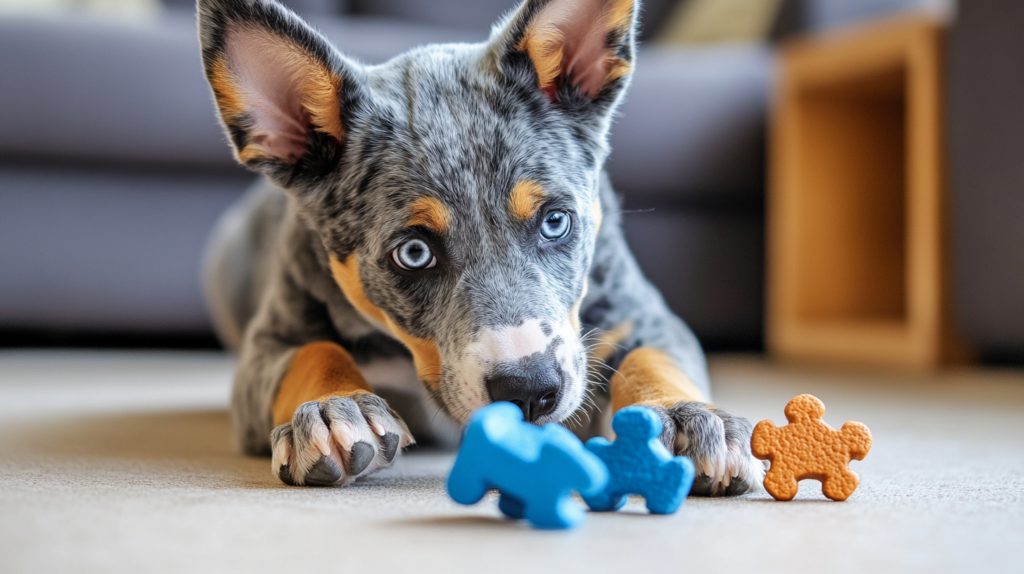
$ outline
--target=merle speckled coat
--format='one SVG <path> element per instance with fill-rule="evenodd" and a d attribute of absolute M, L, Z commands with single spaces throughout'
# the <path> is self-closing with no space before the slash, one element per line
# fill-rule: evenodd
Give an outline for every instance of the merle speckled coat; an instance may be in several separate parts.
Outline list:
<path fill-rule="evenodd" d="M 631 0 L 528 0 L 496 24 L 487 43 L 422 46 L 377 67 L 348 60 L 291 12 L 271 0 L 199 0 L 199 27 L 203 60 L 225 128 L 240 161 L 266 177 L 218 225 L 207 258 L 207 290 L 216 325 L 225 342 L 241 352 L 231 406 L 238 439 L 246 453 L 273 453 L 273 472 L 289 484 L 343 484 L 389 464 L 401 446 L 416 440 L 451 440 L 472 411 L 496 399 L 513 400 L 534 423 L 563 421 L 581 435 L 605 433 L 609 411 L 629 403 L 647 404 L 662 414 L 665 444 L 694 460 L 699 473 L 694 493 L 741 494 L 760 482 L 764 467 L 749 455 L 750 423 L 709 406 L 710 390 L 703 354 L 694 336 L 641 273 L 621 233 L 617 199 L 603 170 L 613 112 L 626 91 L 634 58 L 638 3 Z M 312 389 L 335 389 L 322 373 L 340 371 L 349 383 L 319 397 Z M 280 417 L 286 397 L 302 397 Z M 412 269 L 408 262 L 431 262 Z"/>

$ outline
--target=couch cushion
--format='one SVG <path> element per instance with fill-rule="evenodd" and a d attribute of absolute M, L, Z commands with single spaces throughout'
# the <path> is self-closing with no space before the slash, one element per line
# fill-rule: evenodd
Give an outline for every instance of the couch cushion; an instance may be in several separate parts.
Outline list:
<path fill-rule="evenodd" d="M 801 0 L 803 4 L 803 20 L 807 29 L 817 31 L 830 29 L 909 10 L 925 10 L 941 12 L 948 11 L 954 0 Z"/>
<path fill-rule="evenodd" d="M 43 18 L 0 18 L 0 77 L 8 79 L 0 83 L 0 153 L 18 155 L 229 166 L 234 162 L 213 113 L 212 100 L 201 69 L 193 19 L 183 13 L 181 18 L 168 17 L 153 21 L 110 21 L 81 17 Z"/>
<path fill-rule="evenodd" d="M 640 51 L 632 84 L 611 134 L 612 154 L 607 165 L 616 190 L 647 204 L 738 203 L 748 204 L 759 203 L 763 195 L 764 167 L 764 138 L 769 86 L 773 75 L 773 53 L 765 47 L 740 45 L 713 47 L 657 47 Z"/>
<path fill-rule="evenodd" d="M 40 18 L 0 17 L 0 94 L 0 155 L 122 161 L 232 168 L 234 164 L 226 140 L 216 120 L 212 98 L 202 70 L 193 16 L 184 11 L 171 11 L 156 20 L 117 21 L 80 17 Z M 376 64 L 421 43 L 448 41 L 472 41 L 486 38 L 486 30 L 476 32 L 369 18 L 343 19 L 311 18 L 343 50 L 357 58 Z"/>
<path fill-rule="evenodd" d="M 422 0 L 349 0 L 351 13 L 357 14 L 393 18 L 409 22 L 417 22 L 445 26 L 456 26 L 469 29 L 477 29 L 486 35 L 493 23 L 506 13 L 519 6 L 520 0 L 431 0 L 426 2 Z"/>
<path fill-rule="evenodd" d="M 349 11 L 348 0 L 276 0 L 290 8 L 298 14 L 305 17 L 306 16 L 318 14 L 340 14 Z M 193 11 L 196 5 L 196 0 L 162 0 L 162 3 L 166 6 L 173 9 L 183 9 Z"/>
<path fill-rule="evenodd" d="M 627 212 L 623 216 L 624 229 L 631 248 L 648 279 L 659 289 L 669 307 L 691 327 L 703 345 L 712 349 L 731 348 L 755 348 L 761 346 L 763 327 L 764 278 L 764 218 L 757 212 L 717 210 L 659 209 Z M 627 201 L 625 207 L 632 210 L 635 202 Z"/>
<path fill-rule="evenodd" d="M 352 16 L 343 18 L 312 17 L 307 20 L 347 55 L 364 62 L 374 64 L 381 63 L 416 46 L 433 43 L 480 42 L 488 38 L 489 30 L 485 28 L 481 29 L 427 24 L 388 18 L 363 16 Z"/>
<path fill-rule="evenodd" d="M 133 331 L 204 332 L 210 328 L 200 286 L 200 262 L 204 243 L 215 220 L 252 181 L 252 176 L 238 177 L 156 171 L 105 171 L 88 168 L 18 167 L 0 165 L 0 304 L 0 328 L 46 328 Z"/>
<path fill-rule="evenodd" d="M 519 0 L 349 0 L 350 11 L 355 14 L 382 16 L 413 22 L 419 22 L 443 26 L 455 26 L 485 32 L 504 14 L 514 9 L 520 4 Z M 680 0 L 646 0 L 642 3 L 641 22 L 641 38 L 645 39 L 653 36 L 659 31 L 673 8 Z"/>

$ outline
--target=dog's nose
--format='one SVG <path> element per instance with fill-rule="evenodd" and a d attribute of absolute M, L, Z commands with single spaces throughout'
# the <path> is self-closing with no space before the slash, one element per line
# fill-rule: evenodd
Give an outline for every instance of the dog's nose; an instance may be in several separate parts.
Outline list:
<path fill-rule="evenodd" d="M 486 385 L 493 401 L 510 401 L 521 409 L 527 422 L 532 422 L 553 411 L 556 405 L 561 384 L 559 374 L 555 368 L 536 369 L 531 372 L 511 374 L 497 374 L 487 377 Z"/>

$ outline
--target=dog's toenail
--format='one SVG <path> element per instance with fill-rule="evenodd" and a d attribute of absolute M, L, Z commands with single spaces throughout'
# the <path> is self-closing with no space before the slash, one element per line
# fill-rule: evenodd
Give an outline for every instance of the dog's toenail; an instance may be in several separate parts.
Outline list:
<path fill-rule="evenodd" d="M 289 465 L 281 465 L 278 471 L 278 475 L 281 481 L 287 485 L 292 486 L 296 485 L 293 479 Z"/>
<path fill-rule="evenodd" d="M 400 440 L 400 436 L 395 433 L 386 433 L 383 437 L 385 459 L 389 464 L 393 460 L 397 453 Z"/>
<path fill-rule="evenodd" d="M 354 444 L 351 450 L 348 462 L 348 471 L 350 475 L 356 475 L 365 470 L 372 460 L 374 456 L 374 450 L 371 445 L 363 441 L 359 441 Z"/>

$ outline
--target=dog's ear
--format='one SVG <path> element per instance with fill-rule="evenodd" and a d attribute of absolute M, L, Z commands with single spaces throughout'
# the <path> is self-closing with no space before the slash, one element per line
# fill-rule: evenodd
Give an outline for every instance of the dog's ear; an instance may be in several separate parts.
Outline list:
<path fill-rule="evenodd" d="M 531 80 L 551 101 L 570 101 L 582 98 L 613 102 L 626 86 L 633 66 L 639 0 L 525 0 L 518 9 L 495 27 L 491 40 L 499 68 L 506 75 L 516 74 L 525 67 Z"/>
<path fill-rule="evenodd" d="M 355 74 L 359 68 L 345 60 L 325 39 L 290 11 L 272 0 L 198 0 L 199 31 L 204 67 L 222 119 L 239 161 L 251 168 L 266 174 L 281 185 L 290 186 L 299 178 L 324 174 L 338 166 L 346 136 L 345 120 L 358 96 Z"/>

